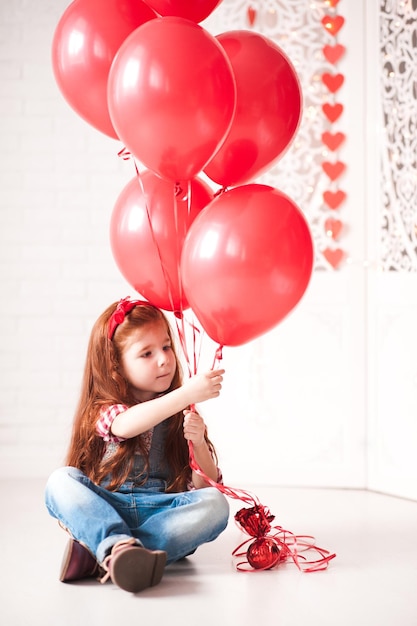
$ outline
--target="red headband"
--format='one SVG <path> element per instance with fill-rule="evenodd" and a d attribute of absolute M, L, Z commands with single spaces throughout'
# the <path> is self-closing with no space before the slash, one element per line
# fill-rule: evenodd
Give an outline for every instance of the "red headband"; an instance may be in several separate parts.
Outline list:
<path fill-rule="evenodd" d="M 111 340 L 113 337 L 116 329 L 124 320 L 126 316 L 131 310 L 137 306 L 143 305 L 152 306 L 149 302 L 142 300 L 129 300 L 129 297 L 120 300 L 115 310 L 111 316 L 109 320 L 108 327 L 108 338 Z"/>

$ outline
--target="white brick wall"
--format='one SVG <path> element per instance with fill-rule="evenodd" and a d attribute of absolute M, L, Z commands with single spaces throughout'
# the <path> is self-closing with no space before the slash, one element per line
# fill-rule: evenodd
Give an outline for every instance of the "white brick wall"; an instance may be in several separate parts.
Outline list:
<path fill-rule="evenodd" d="M 69 2 L 65 0 L 8 0 L 0 3 L 0 127 L 1 131 L 0 168 L 0 274 L 1 286 L 0 335 L 0 470 L 2 475 L 44 475 L 62 461 L 78 391 L 88 335 L 92 322 L 108 303 L 132 291 L 120 275 L 112 257 L 108 239 L 109 218 L 114 202 L 123 186 L 134 174 L 132 162 L 123 162 L 117 155 L 121 145 L 97 131 L 81 119 L 64 100 L 54 80 L 51 63 L 51 42 L 55 27 Z"/>

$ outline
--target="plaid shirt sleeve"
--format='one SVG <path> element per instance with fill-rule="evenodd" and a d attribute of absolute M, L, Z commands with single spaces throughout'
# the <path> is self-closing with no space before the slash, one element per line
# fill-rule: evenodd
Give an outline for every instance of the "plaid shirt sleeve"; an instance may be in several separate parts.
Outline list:
<path fill-rule="evenodd" d="M 111 433 L 111 428 L 114 420 L 116 416 L 123 412 L 127 410 L 128 406 L 121 404 L 116 404 L 105 407 L 101 409 L 99 418 L 96 424 L 96 430 L 99 436 L 102 437 L 105 442 L 109 442 L 118 443 L 125 440 L 124 438 L 117 437 Z"/>

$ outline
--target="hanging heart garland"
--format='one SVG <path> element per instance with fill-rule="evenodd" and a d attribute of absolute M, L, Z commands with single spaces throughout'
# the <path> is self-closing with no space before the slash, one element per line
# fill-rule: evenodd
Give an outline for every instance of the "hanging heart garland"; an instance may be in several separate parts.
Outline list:
<path fill-rule="evenodd" d="M 331 266 L 336 270 L 344 258 L 345 254 L 343 250 L 339 248 L 334 249 L 330 248 L 327 248 L 323 251 L 323 255 Z"/>
<path fill-rule="evenodd" d="M 250 26 L 253 27 L 257 17 L 257 10 L 255 6 L 251 4 L 250 4 L 247 9 L 247 20 Z"/>
<path fill-rule="evenodd" d="M 324 161 L 322 164 L 322 169 L 333 182 L 342 175 L 345 170 L 346 166 L 343 162 L 339 161 L 333 162 Z"/>
<path fill-rule="evenodd" d="M 341 220 L 333 218 L 327 218 L 324 224 L 326 235 L 330 237 L 334 240 L 338 239 L 343 229 L 343 224 Z"/>
<path fill-rule="evenodd" d="M 332 153 L 333 159 L 323 161 L 322 166 L 323 171 L 329 179 L 331 187 L 323 191 L 323 199 L 325 210 L 338 211 L 346 199 L 346 193 L 339 186 L 340 179 L 345 171 L 347 165 L 339 159 L 337 152 L 346 139 L 345 134 L 339 131 L 334 132 L 332 125 L 339 121 L 344 111 L 344 107 L 342 103 L 336 100 L 336 95 L 343 86 L 345 78 L 343 74 L 337 71 L 336 66 L 345 53 L 346 49 L 341 43 L 323 45 L 323 56 L 333 66 L 331 71 L 324 72 L 320 78 L 330 97 L 322 105 L 322 112 L 327 121 L 331 125 L 330 129 L 324 132 L 321 137 L 324 145 Z M 336 8 L 340 0 L 325 0 L 326 13 L 321 20 L 321 25 L 334 41 L 344 24 L 346 20 L 338 13 Z M 335 248 L 331 245 L 322 250 L 323 257 L 333 269 L 339 268 L 346 255 L 340 247 Z M 326 234 L 333 242 L 339 239 L 343 230 L 343 223 L 341 219 L 328 217 L 324 222 L 324 229 Z"/>
<path fill-rule="evenodd" d="M 323 53 L 325 57 L 328 62 L 334 65 L 341 59 L 345 52 L 345 48 L 342 44 L 337 44 L 333 46 L 329 45 L 325 45 L 323 49 Z"/>
<path fill-rule="evenodd" d="M 332 104 L 330 103 L 323 103 L 322 108 L 323 112 L 329 121 L 333 123 L 339 119 L 343 112 L 343 105 L 339 103 Z"/>
<path fill-rule="evenodd" d="M 322 81 L 327 88 L 331 93 L 336 93 L 340 89 L 343 84 L 344 80 L 344 76 L 341 74 L 331 74 L 326 72 L 322 76 Z"/>
<path fill-rule="evenodd" d="M 322 141 L 329 150 L 333 151 L 337 151 L 341 144 L 345 141 L 346 137 L 343 132 L 331 133 L 327 131 L 322 134 Z"/>
<path fill-rule="evenodd" d="M 339 208 L 344 201 L 346 197 L 346 193 L 339 189 L 335 191 L 328 190 L 323 193 L 323 198 L 325 203 L 330 209 L 335 210 Z"/>
<path fill-rule="evenodd" d="M 339 15 L 331 16 L 326 14 L 321 21 L 324 27 L 332 36 L 336 36 L 337 34 L 343 26 L 345 21 L 343 17 Z"/>

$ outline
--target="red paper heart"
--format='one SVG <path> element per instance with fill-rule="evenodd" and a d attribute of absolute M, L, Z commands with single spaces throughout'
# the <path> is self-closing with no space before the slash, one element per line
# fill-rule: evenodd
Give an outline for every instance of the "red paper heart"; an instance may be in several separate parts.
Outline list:
<path fill-rule="evenodd" d="M 341 220 L 336 219 L 332 218 L 327 218 L 324 224 L 326 234 L 334 239 L 334 240 L 338 238 L 343 228 L 343 224 Z"/>
<path fill-rule="evenodd" d="M 325 4 L 326 4 L 332 8 L 333 8 L 338 4 L 339 0 L 326 0 Z"/>
<path fill-rule="evenodd" d="M 337 44 L 333 46 L 327 45 L 323 47 L 323 53 L 327 61 L 333 64 L 336 64 L 344 54 L 346 49 L 342 44 Z"/>
<path fill-rule="evenodd" d="M 323 51 L 324 57 L 325 55 L 326 60 L 333 64 L 335 64 L 338 62 L 345 52 L 345 48 L 342 44 L 337 44 L 333 46 L 328 45 L 324 46 Z"/>
<path fill-rule="evenodd" d="M 247 9 L 247 15 L 250 26 L 253 26 L 255 22 L 257 15 L 257 11 L 255 7 L 253 6 L 249 6 Z"/>
<path fill-rule="evenodd" d="M 346 137 L 344 133 L 340 132 L 333 134 L 329 132 L 324 132 L 322 135 L 322 142 L 332 151 L 336 151 L 344 141 Z"/>
<path fill-rule="evenodd" d="M 344 24 L 345 21 L 343 17 L 339 15 L 333 16 L 325 15 L 321 21 L 324 27 L 331 35 L 336 36 L 337 34 Z"/>
<path fill-rule="evenodd" d="M 325 202 L 330 208 L 334 210 L 338 208 L 346 198 L 346 193 L 341 190 L 334 191 L 336 192 L 330 191 L 325 191 L 323 194 L 323 198 Z"/>
<path fill-rule="evenodd" d="M 339 161 L 333 163 L 328 161 L 322 163 L 322 169 L 332 181 L 336 180 L 345 170 L 346 166 L 343 162 Z"/>
<path fill-rule="evenodd" d="M 336 74 L 324 73 L 322 76 L 322 81 L 331 93 L 337 92 L 339 88 L 343 85 L 344 80 L 344 76 L 340 73 Z"/>
<path fill-rule="evenodd" d="M 326 248 L 323 252 L 323 255 L 326 259 L 332 266 L 335 269 L 339 266 L 344 257 L 345 254 L 343 250 L 339 248 L 335 249 Z"/>
<path fill-rule="evenodd" d="M 331 122 L 335 122 L 340 117 L 343 112 L 343 105 L 339 103 L 332 104 L 328 103 L 324 103 L 322 107 L 323 112 L 327 118 Z"/>

